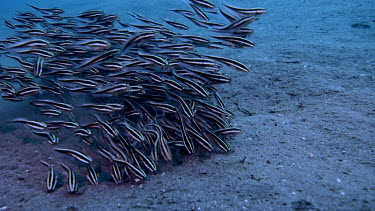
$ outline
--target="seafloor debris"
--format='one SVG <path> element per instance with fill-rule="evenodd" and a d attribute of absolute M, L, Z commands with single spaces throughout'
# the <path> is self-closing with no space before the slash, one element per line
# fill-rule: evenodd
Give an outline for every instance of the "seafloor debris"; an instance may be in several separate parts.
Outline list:
<path fill-rule="evenodd" d="M 4 100 L 15 101 L 27 100 L 41 112 L 38 119 L 19 118 L 10 122 L 24 124 L 30 128 L 38 137 L 58 146 L 55 151 L 71 157 L 70 163 L 61 164 L 69 175 L 68 191 L 73 193 L 77 191 L 77 184 L 72 167 L 87 165 L 87 178 L 91 184 L 99 184 L 100 178 L 94 167 L 96 163 L 112 165 L 112 178 L 117 183 L 146 178 L 146 173 L 155 172 L 157 167 L 156 163 L 159 159 L 172 160 L 176 153 L 192 154 L 199 150 L 213 151 L 217 148 L 224 151 L 231 150 L 225 140 L 241 131 L 230 124 L 231 112 L 227 110 L 224 103 L 213 85 L 230 82 L 230 77 L 219 72 L 222 63 L 236 70 L 248 72 L 250 68 L 240 62 L 232 59 L 216 55 L 200 55 L 196 49 L 203 47 L 221 49 L 227 47 L 238 48 L 251 47 L 255 45 L 245 38 L 254 32 L 246 26 L 256 20 L 258 15 L 265 13 L 265 9 L 257 8 L 245 9 L 223 4 L 220 8 L 206 0 L 190 0 L 191 10 L 172 10 L 188 19 L 198 26 L 205 28 L 213 33 L 213 41 L 207 37 L 182 33 L 192 26 L 171 20 L 155 21 L 135 13 L 129 14 L 135 19 L 131 24 L 121 22 L 118 16 L 98 10 L 85 11 L 75 16 L 64 16 L 62 9 L 55 8 L 47 9 L 30 6 L 35 10 L 31 12 L 16 13 L 12 21 L 5 20 L 6 26 L 14 30 L 15 35 L 0 41 L 0 49 L 7 57 L 2 57 L 13 61 L 17 66 L 1 66 L 0 83 L 1 95 Z M 50 192 L 56 185 L 55 171 L 51 164 L 43 163 L 49 167 L 47 187 Z M 101 154 L 105 161 L 98 161 L 92 158 L 95 153 Z M 223 19 L 223 24 L 210 21 L 212 16 Z M 68 134 L 69 139 L 57 138 L 62 134 Z M 77 138 L 84 142 L 76 142 Z"/>

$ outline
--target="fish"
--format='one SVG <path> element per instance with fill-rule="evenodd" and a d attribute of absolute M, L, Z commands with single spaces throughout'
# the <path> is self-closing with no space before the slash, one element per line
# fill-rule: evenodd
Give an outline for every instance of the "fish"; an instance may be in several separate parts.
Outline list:
<path fill-rule="evenodd" d="M 170 149 L 168 146 L 167 141 L 165 138 L 164 133 L 165 133 L 161 126 L 157 124 L 150 124 L 150 126 L 154 127 L 154 130 L 148 130 L 153 133 L 154 133 L 156 137 L 154 145 L 152 157 L 155 159 L 153 160 L 158 160 L 158 148 L 159 148 L 162 155 L 165 160 L 170 161 L 172 160 L 172 154 Z"/>
<path fill-rule="evenodd" d="M 43 131 L 31 131 L 35 134 L 40 136 L 45 137 L 47 138 L 49 143 L 52 144 L 57 144 L 59 140 L 57 136 L 51 133 Z"/>
<path fill-rule="evenodd" d="M 138 52 L 138 55 L 142 58 L 152 62 L 160 66 L 164 67 L 168 67 L 168 65 L 169 65 L 167 60 L 160 57 L 156 55 L 145 54 L 143 53 Z"/>
<path fill-rule="evenodd" d="M 179 38 L 186 39 L 191 41 L 196 44 L 206 44 L 210 42 L 210 40 L 206 38 L 201 36 L 191 35 L 178 35 Z M 194 45 L 191 45 L 191 50 L 194 49 Z"/>
<path fill-rule="evenodd" d="M 218 39 L 230 42 L 236 45 L 243 47 L 252 47 L 252 49 L 255 45 L 254 43 L 250 41 L 240 37 L 230 36 L 211 36 L 213 37 L 217 39 Z"/>
<path fill-rule="evenodd" d="M 145 155 L 137 149 L 133 147 L 132 149 L 135 153 L 138 158 L 143 162 L 144 166 L 152 172 L 155 172 L 157 169 L 155 162 L 150 158 Z"/>
<path fill-rule="evenodd" d="M 35 106 L 44 106 L 48 105 L 54 107 L 56 109 L 63 111 L 73 111 L 74 107 L 68 104 L 64 103 L 62 103 L 47 99 L 43 99 L 41 100 L 36 100 L 30 101 L 30 105 L 31 104 Z"/>
<path fill-rule="evenodd" d="M 205 132 L 206 130 L 207 137 L 210 137 L 212 141 L 216 143 L 219 147 L 221 149 L 226 152 L 228 152 L 230 149 L 229 145 L 223 140 L 212 132 L 210 130 L 206 129 Z"/>
<path fill-rule="evenodd" d="M 80 126 L 79 125 L 77 122 L 69 121 L 53 120 L 55 121 L 49 121 L 45 123 L 47 123 L 47 127 L 50 129 L 57 129 L 63 127 L 69 129 L 74 129 Z"/>
<path fill-rule="evenodd" d="M 88 137 L 92 134 L 91 130 L 87 129 L 80 128 L 82 129 L 78 129 L 74 131 L 74 134 L 78 136 L 84 137 Z"/>
<path fill-rule="evenodd" d="M 203 97 L 208 97 L 208 93 L 207 92 L 202 86 L 190 79 L 183 77 L 179 75 L 174 72 L 173 71 L 174 76 L 180 81 L 188 86 L 196 92 Z"/>
<path fill-rule="evenodd" d="M 219 8 L 220 13 L 228 20 L 231 22 L 233 22 L 237 20 L 237 17 L 232 15 L 233 14 L 229 14 L 229 13 L 224 11 L 224 10 L 221 9 L 223 8 Z"/>
<path fill-rule="evenodd" d="M 92 92 L 92 94 L 106 94 L 117 95 L 126 92 L 128 92 L 130 89 L 131 88 L 129 84 L 121 83 L 120 84 L 112 85 L 105 87 L 102 88 Z"/>
<path fill-rule="evenodd" d="M 4 22 L 6 26 L 12 29 L 15 29 L 16 28 L 14 24 L 11 22 L 5 19 L 4 18 Z"/>
<path fill-rule="evenodd" d="M 11 74 L 16 76 L 19 75 L 25 75 L 27 72 L 28 71 L 21 68 L 5 68 L 6 72 L 10 73 Z"/>
<path fill-rule="evenodd" d="M 34 76 L 36 77 L 40 77 L 42 74 L 43 69 L 43 65 L 44 59 L 41 57 L 39 57 L 36 65 L 34 69 Z"/>
<path fill-rule="evenodd" d="M 62 148 L 55 148 L 55 152 L 56 150 L 57 152 L 69 155 L 83 163 L 88 164 L 92 162 L 92 158 L 88 155 L 78 151 L 70 149 Z"/>
<path fill-rule="evenodd" d="M 215 31 L 222 32 L 230 31 L 232 30 L 236 30 L 246 26 L 247 25 L 255 21 L 257 19 L 253 16 L 248 16 L 250 17 L 246 17 L 240 18 L 234 21 L 230 24 L 224 27 L 219 28 L 215 28 Z"/>
<path fill-rule="evenodd" d="M 38 7 L 28 4 L 27 5 L 40 12 L 44 14 L 60 14 L 64 13 L 64 10 L 59 8 L 47 8 L 49 9 L 39 8 Z"/>
<path fill-rule="evenodd" d="M 213 131 L 216 135 L 217 134 L 224 136 L 231 136 L 236 135 L 242 132 L 241 129 L 232 127 L 228 128 L 223 128 L 217 129 Z"/>
<path fill-rule="evenodd" d="M 166 20 L 164 20 L 166 23 L 178 29 L 187 30 L 190 28 L 186 25 L 181 23 L 180 23 L 172 21 Z"/>
<path fill-rule="evenodd" d="M 204 55 L 209 58 L 214 59 L 227 65 L 234 68 L 234 69 L 239 70 L 245 72 L 249 72 L 250 70 L 246 65 L 242 64 L 242 63 L 232 59 L 217 56 L 209 55 Z"/>
<path fill-rule="evenodd" d="M 41 39 L 25 39 L 27 40 L 22 40 L 15 43 L 11 44 L 5 47 L 8 49 L 18 49 L 22 50 L 22 48 L 27 48 L 23 50 L 28 50 L 30 51 L 34 49 L 35 50 L 43 48 L 47 48 L 49 46 L 49 42 L 45 40 Z M 16 51 L 17 53 L 17 50 Z"/>
<path fill-rule="evenodd" d="M 127 133 L 131 137 L 135 140 L 142 143 L 144 140 L 145 139 L 141 132 L 135 128 L 131 126 L 127 123 L 125 122 L 121 122 L 120 124 L 125 126 L 125 129 Z"/>
<path fill-rule="evenodd" d="M 249 16 L 250 15 L 256 15 L 265 14 L 266 12 L 267 11 L 263 8 L 240 8 L 236 7 L 226 4 L 224 4 L 224 6 L 238 13 Z"/>
<path fill-rule="evenodd" d="M 88 163 L 87 166 L 87 178 L 92 185 L 98 185 L 99 183 L 99 175 L 95 170 L 91 164 L 92 163 Z"/>
<path fill-rule="evenodd" d="M 41 90 L 42 89 L 38 86 L 30 86 L 23 88 L 17 91 L 15 94 L 17 96 L 23 97 L 35 95 L 39 94 L 39 93 Z"/>
<path fill-rule="evenodd" d="M 18 118 L 13 120 L 10 122 L 21 123 L 31 128 L 32 129 L 38 130 L 42 130 L 47 128 L 47 124 L 44 122 L 29 120 L 22 118 Z"/>
<path fill-rule="evenodd" d="M 191 0 L 189 1 L 196 5 L 200 7 L 202 7 L 210 9 L 215 9 L 216 6 L 211 2 L 207 0 Z"/>
<path fill-rule="evenodd" d="M 168 94 L 175 98 L 180 104 L 183 111 L 189 118 L 193 118 L 195 113 L 196 112 L 192 109 L 193 108 L 189 106 L 183 98 L 178 95 L 177 95 L 172 92 L 168 92 Z"/>
<path fill-rule="evenodd" d="M 92 80 L 86 79 L 67 78 L 58 78 L 57 80 L 61 82 L 69 83 L 73 84 L 77 84 L 82 86 L 92 88 L 96 88 L 98 85 L 98 83 Z"/>
<path fill-rule="evenodd" d="M 173 9 L 174 10 L 170 10 L 176 13 L 182 14 L 183 15 L 192 16 L 195 14 L 191 11 L 187 10 Z"/>
<path fill-rule="evenodd" d="M 204 137 L 203 137 L 193 130 L 189 129 L 187 129 L 188 134 L 192 137 L 202 146 L 206 149 L 211 152 L 212 150 L 213 152 L 213 147 L 210 141 Z"/>
<path fill-rule="evenodd" d="M 186 150 L 187 150 L 189 154 L 193 154 L 195 152 L 194 145 L 194 144 L 190 138 L 188 137 L 184 122 L 183 123 L 182 115 L 178 112 L 180 119 L 181 131 L 181 135 L 182 141 L 184 145 Z"/>
<path fill-rule="evenodd" d="M 110 161 L 112 162 L 112 157 L 116 157 L 115 156 L 113 153 L 106 149 L 101 146 L 100 146 L 97 142 L 95 143 L 99 153 L 100 154 L 105 158 Z"/>
<path fill-rule="evenodd" d="M 63 113 L 59 110 L 53 109 L 50 109 L 46 110 L 41 110 L 42 115 L 48 116 L 50 117 L 54 117 L 59 116 Z"/>
<path fill-rule="evenodd" d="M 91 66 L 99 62 L 114 56 L 118 53 L 119 50 L 117 49 L 114 49 L 107 51 L 99 55 L 93 57 L 82 63 L 75 68 L 76 69 L 80 69 L 85 68 L 89 66 Z"/>
<path fill-rule="evenodd" d="M 47 191 L 51 192 L 54 191 L 55 188 L 57 183 L 57 176 L 53 167 L 53 165 L 48 163 L 44 161 L 41 161 L 41 163 L 49 168 L 48 174 L 47 176 L 46 183 Z"/>
<path fill-rule="evenodd" d="M 163 111 L 163 112 L 170 113 L 175 113 L 176 111 L 176 107 L 172 105 L 165 103 L 160 103 L 152 101 L 149 101 L 145 103 L 149 104 L 155 108 L 157 108 Z"/>
<path fill-rule="evenodd" d="M 123 165 L 128 169 L 138 178 L 142 179 L 146 177 L 146 173 L 141 169 L 140 168 L 135 166 L 127 161 L 123 160 L 124 159 L 114 158 L 113 156 L 112 160 L 116 163 L 120 165 Z"/>
<path fill-rule="evenodd" d="M 19 62 L 19 63 L 22 67 L 23 69 L 30 70 L 34 69 L 34 65 L 31 63 L 23 60 L 19 57 L 10 55 L 5 55 L 8 57 L 14 59 Z"/>
<path fill-rule="evenodd" d="M 76 193 L 78 190 L 77 180 L 75 174 L 69 167 L 62 163 L 61 162 L 61 166 L 67 171 L 68 175 L 68 184 L 67 188 L 69 193 Z"/>
<path fill-rule="evenodd" d="M 214 67 L 216 64 L 215 62 L 210 59 L 198 58 L 191 58 L 181 57 L 180 56 L 179 61 L 184 63 L 186 64 L 200 66 Z"/>
<path fill-rule="evenodd" d="M 122 173 L 121 169 L 118 165 L 117 163 L 112 163 L 112 174 L 111 172 L 112 177 L 116 184 L 120 184 L 121 183 L 123 179 L 122 178 Z"/>
<path fill-rule="evenodd" d="M 157 32 L 153 31 L 149 32 L 143 32 L 135 35 L 127 40 L 127 41 L 124 45 L 119 52 L 120 55 L 124 53 L 128 49 L 132 46 L 136 45 L 138 43 L 148 39 L 155 38 L 158 34 Z"/>
<path fill-rule="evenodd" d="M 202 19 L 206 21 L 210 20 L 209 19 L 207 15 L 198 7 L 194 4 L 189 4 L 198 16 Z"/>
<path fill-rule="evenodd" d="M 112 127 L 110 123 L 105 121 L 100 120 L 97 116 L 93 116 L 97 119 L 97 122 L 100 126 L 103 131 L 107 134 L 112 137 L 117 137 L 119 134 L 116 128 Z"/>

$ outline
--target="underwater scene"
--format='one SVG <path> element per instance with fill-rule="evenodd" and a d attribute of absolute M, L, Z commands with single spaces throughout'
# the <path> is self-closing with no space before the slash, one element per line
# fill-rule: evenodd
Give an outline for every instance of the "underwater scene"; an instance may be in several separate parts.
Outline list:
<path fill-rule="evenodd" d="M 125 0 L 39 1 L 0 1 L 0 86 L 1 156 L 0 210 L 251 210 L 372 210 L 375 206 L 375 7 L 372 1 L 318 1 L 310 2 L 303 0 L 284 1 L 206 0 L 157 0 L 143 1 Z"/>

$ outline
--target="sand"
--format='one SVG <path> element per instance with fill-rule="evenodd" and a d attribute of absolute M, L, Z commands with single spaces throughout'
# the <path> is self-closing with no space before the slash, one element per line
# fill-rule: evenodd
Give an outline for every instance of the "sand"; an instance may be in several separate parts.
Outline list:
<path fill-rule="evenodd" d="M 217 55 L 227 56 L 250 65 L 252 71 L 245 74 L 224 67 L 223 71 L 232 76 L 232 83 L 217 87 L 221 96 L 235 116 L 232 123 L 244 132 L 228 141 L 233 150 L 229 153 L 199 153 L 189 156 L 183 156 L 179 162 L 160 162 L 158 173 L 137 184 L 128 183 L 119 185 L 108 181 L 109 174 L 102 173 L 103 182 L 97 186 L 90 185 L 84 178 L 85 172 L 80 172 L 82 182 L 77 195 L 67 194 L 65 184 L 59 184 L 57 190 L 51 193 L 45 191 L 46 168 L 40 164 L 40 159 L 57 158 L 56 154 L 48 143 L 40 143 L 28 129 L 2 124 L 0 147 L 0 210 L 132 210 L 136 209 L 165 210 L 342 210 L 375 210 L 375 23 L 375 4 L 372 0 L 355 1 L 345 0 L 315 1 L 295 0 L 289 1 L 255 0 L 250 2 L 236 1 L 237 6 L 267 8 L 267 14 L 251 25 L 255 32 L 249 39 L 256 43 L 255 49 L 241 49 L 217 51 Z M 183 2 L 169 1 L 151 1 L 143 5 L 132 1 L 98 1 L 82 1 L 68 5 L 44 1 L 38 6 L 61 7 L 73 14 L 87 9 L 98 8 L 125 17 L 129 10 L 138 11 L 149 17 L 161 17 L 164 10 L 185 7 Z M 7 4 L 6 10 L 3 6 L 0 13 L 10 19 L 15 12 L 28 10 L 26 5 Z M 19 116 L 23 111 L 12 108 L 2 100 L 2 115 Z M 2 26 L 3 36 L 7 35 L 8 29 Z M 66 177 L 60 168 L 59 177 Z M 157 5 L 165 9 L 150 9 Z"/>

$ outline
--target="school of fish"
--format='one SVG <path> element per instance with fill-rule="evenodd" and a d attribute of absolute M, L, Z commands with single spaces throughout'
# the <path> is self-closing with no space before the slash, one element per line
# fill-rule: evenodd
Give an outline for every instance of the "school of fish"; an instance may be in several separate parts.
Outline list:
<path fill-rule="evenodd" d="M 3 99 L 9 101 L 28 101 L 30 105 L 40 110 L 40 119 L 17 118 L 9 121 L 10 123 L 24 125 L 32 130 L 36 137 L 49 142 L 56 152 L 71 157 L 65 163 L 54 161 L 66 170 L 68 191 L 75 194 L 78 190 L 77 179 L 73 169 L 83 165 L 87 168 L 87 180 L 93 185 L 99 185 L 98 162 L 91 157 L 98 152 L 112 170 L 111 174 L 116 184 L 143 179 L 148 173 L 157 172 L 157 161 L 161 159 L 171 161 L 177 153 L 192 154 L 199 150 L 215 151 L 220 150 L 227 152 L 231 149 L 225 140 L 241 132 L 239 128 L 233 127 L 229 120 L 234 116 L 226 107 L 214 85 L 230 82 L 230 77 L 219 72 L 222 65 L 245 72 L 250 71 L 248 66 L 233 59 L 215 55 L 203 55 L 198 53 L 200 48 L 218 49 L 255 47 L 253 43 L 246 38 L 254 32 L 247 25 L 258 19 L 258 15 L 266 13 L 264 8 L 240 8 L 223 3 L 218 6 L 207 0 L 188 0 L 189 9 L 175 9 L 171 10 L 196 25 L 210 31 L 213 35 L 209 37 L 190 34 L 189 25 L 172 20 L 155 21 L 136 13 L 129 13 L 133 23 L 124 23 L 115 14 L 106 14 L 100 10 L 85 11 L 75 16 L 64 16 L 64 10 L 57 8 L 40 8 L 29 4 L 31 12 L 19 12 L 10 20 L 4 20 L 5 25 L 14 31 L 15 35 L 0 41 L 1 64 L 0 69 L 0 94 Z M 42 160 L 42 164 L 48 167 L 46 186 L 48 191 L 53 191 L 57 183 L 56 171 L 53 164 Z M 18 64 L 8 67 L 2 66 L 5 58 Z M 68 134 L 71 140 L 61 140 L 60 134 Z M 213 16 L 223 22 L 219 23 L 209 21 Z M 70 144 L 71 148 L 63 147 L 68 142 L 77 144 Z"/>

